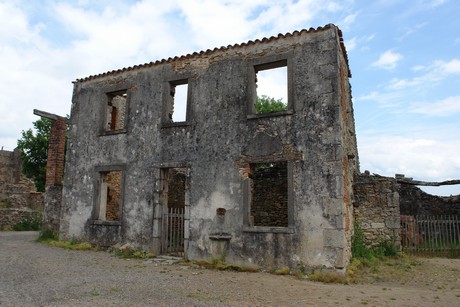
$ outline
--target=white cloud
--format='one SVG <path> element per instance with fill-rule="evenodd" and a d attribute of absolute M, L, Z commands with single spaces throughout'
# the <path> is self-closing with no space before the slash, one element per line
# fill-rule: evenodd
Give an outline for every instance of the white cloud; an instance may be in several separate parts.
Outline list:
<path fill-rule="evenodd" d="M 346 40 L 345 43 L 346 48 L 348 52 L 349 52 L 355 49 L 357 44 L 357 38 L 356 36 L 350 39 L 351 40 Z"/>
<path fill-rule="evenodd" d="M 395 78 L 391 80 L 387 86 L 390 89 L 402 89 L 412 87 L 433 87 L 446 78 L 451 75 L 460 73 L 460 59 L 453 59 L 449 61 L 436 60 L 431 64 L 427 66 L 418 65 L 411 69 L 415 72 L 424 72 L 426 73 L 415 77 L 411 79 L 403 79 Z"/>
<path fill-rule="evenodd" d="M 389 70 L 396 68 L 397 64 L 403 57 L 401 54 L 397 53 L 392 50 L 387 50 L 379 56 L 379 58 L 374 62 L 371 65 L 375 67 L 384 69 Z"/>
<path fill-rule="evenodd" d="M 421 114 L 432 116 L 449 116 L 457 114 L 455 113 L 460 113 L 460 96 L 451 96 L 440 100 L 429 103 L 413 103 L 410 108 L 411 112 Z"/>
<path fill-rule="evenodd" d="M 460 150 L 460 141 L 449 142 L 432 139 L 414 138 L 399 136 L 365 136 L 359 138 L 359 150 L 361 167 L 361 171 L 367 170 L 387 176 L 393 176 L 397 173 L 401 173 L 419 180 L 434 181 L 441 181 L 454 178 L 460 173 L 460 157 L 458 153 Z"/>

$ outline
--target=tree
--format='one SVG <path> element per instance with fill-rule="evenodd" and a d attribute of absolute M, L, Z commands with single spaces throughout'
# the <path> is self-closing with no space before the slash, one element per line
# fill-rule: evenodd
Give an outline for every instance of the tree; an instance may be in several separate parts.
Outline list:
<path fill-rule="evenodd" d="M 30 129 L 26 131 L 22 130 L 22 137 L 18 140 L 17 145 L 20 151 L 23 172 L 26 176 L 34 181 L 37 191 L 45 192 L 46 170 L 48 143 L 52 121 L 45 118 L 41 118 L 33 123 L 36 134 Z"/>
<path fill-rule="evenodd" d="M 259 114 L 274 112 L 287 110 L 287 104 L 286 104 L 281 100 L 283 99 L 277 99 L 264 95 L 260 96 L 258 96 L 256 102 L 256 112 Z"/>

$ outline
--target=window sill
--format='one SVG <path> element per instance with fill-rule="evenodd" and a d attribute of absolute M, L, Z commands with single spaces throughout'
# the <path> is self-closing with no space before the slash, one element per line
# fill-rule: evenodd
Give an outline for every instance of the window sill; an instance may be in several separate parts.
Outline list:
<path fill-rule="evenodd" d="M 112 221 L 96 220 L 92 220 L 91 223 L 93 225 L 110 226 L 121 226 L 121 222 L 119 221 Z"/>
<path fill-rule="evenodd" d="M 183 121 L 185 122 L 177 122 L 163 123 L 161 127 L 162 128 L 178 127 L 182 127 L 189 126 L 192 124 L 188 121 Z"/>
<path fill-rule="evenodd" d="M 243 232 L 260 233 L 279 233 L 294 234 L 296 230 L 292 227 L 279 227 L 259 226 L 246 226 L 244 227 L 243 228 Z"/>
<path fill-rule="evenodd" d="M 272 112 L 265 113 L 259 114 L 251 114 L 247 115 L 247 118 L 248 120 L 253 119 L 257 119 L 261 118 L 272 117 L 285 116 L 294 114 L 294 111 L 292 110 L 284 110 L 286 111 Z"/>
<path fill-rule="evenodd" d="M 99 136 L 116 135 L 119 134 L 125 134 L 127 133 L 127 129 L 125 128 L 126 129 L 111 130 L 107 130 L 99 133 Z"/>

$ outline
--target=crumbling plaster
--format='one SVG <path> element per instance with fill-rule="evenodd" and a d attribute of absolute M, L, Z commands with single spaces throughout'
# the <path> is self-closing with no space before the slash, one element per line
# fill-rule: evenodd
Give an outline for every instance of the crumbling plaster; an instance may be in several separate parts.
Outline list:
<path fill-rule="evenodd" d="M 74 86 L 62 208 L 61 239 L 74 238 L 104 245 L 127 242 L 141 248 L 159 252 L 159 243 L 155 238 L 159 230 L 160 198 L 160 168 L 177 163 L 188 167 L 187 177 L 189 189 L 186 196 L 186 257 L 190 259 L 211 258 L 213 242 L 208 237 L 216 220 L 216 208 L 226 208 L 225 226 L 231 237 L 225 257 L 228 262 L 264 266 L 284 266 L 295 267 L 300 263 L 313 267 L 344 268 L 350 259 L 350 226 L 353 176 L 359 167 L 347 66 L 341 44 L 338 28 L 332 25 L 316 31 L 306 31 L 289 36 L 204 53 L 76 81 Z M 258 229 L 247 225 L 244 207 L 244 178 L 241 171 L 247 164 L 272 160 L 289 160 L 291 171 L 290 203 L 290 227 Z M 286 58 L 288 66 L 290 110 L 271 116 L 257 116 L 248 113 L 249 102 L 254 96 L 253 65 Z M 98 223 L 94 221 L 94 208 L 97 196 L 97 168 L 124 165 L 123 203 L 120 222 L 116 223 Z M 188 122 L 164 125 L 168 82 L 186 78 L 188 82 L 189 111 Z M 119 91 L 127 89 L 126 131 L 122 133 L 102 133 L 107 93 Z"/>

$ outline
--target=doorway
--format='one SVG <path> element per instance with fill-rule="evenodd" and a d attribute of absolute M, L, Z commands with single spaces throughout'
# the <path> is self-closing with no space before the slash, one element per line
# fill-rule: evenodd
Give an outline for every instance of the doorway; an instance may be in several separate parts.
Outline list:
<path fill-rule="evenodd" d="M 161 168 L 161 178 L 162 186 L 161 193 L 162 215 L 161 223 L 162 227 L 161 234 L 161 253 L 165 255 L 184 257 L 185 235 L 185 216 L 187 189 L 187 168 L 171 168 Z"/>

